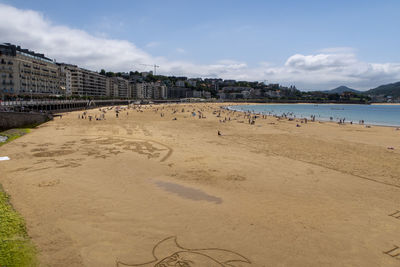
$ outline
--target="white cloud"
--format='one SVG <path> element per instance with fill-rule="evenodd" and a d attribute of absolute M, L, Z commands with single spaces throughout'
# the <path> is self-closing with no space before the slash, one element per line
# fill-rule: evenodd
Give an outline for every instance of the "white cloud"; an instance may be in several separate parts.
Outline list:
<path fill-rule="evenodd" d="M 300 70 L 307 70 L 312 71 L 342 67 L 351 65 L 357 63 L 357 60 L 354 54 L 328 54 L 306 55 L 297 54 L 292 56 L 286 61 L 285 66 L 289 68 Z"/>
<path fill-rule="evenodd" d="M 0 4 L 0 42 L 10 42 L 57 59 L 57 61 L 75 64 L 85 68 L 96 70 L 105 69 L 115 71 L 124 71 L 135 70 L 139 64 L 155 64 L 160 65 L 159 73 L 170 75 L 184 75 L 194 77 L 218 77 L 226 79 L 249 80 L 264 80 L 281 83 L 288 85 L 293 84 L 300 88 L 311 89 L 324 89 L 343 84 L 357 88 L 366 89 L 385 83 L 400 80 L 400 63 L 369 63 L 360 61 L 357 57 L 354 49 L 346 47 L 320 49 L 316 54 L 308 55 L 296 54 L 288 58 L 284 65 L 278 66 L 262 61 L 256 66 L 249 66 L 246 62 L 242 62 L 226 59 L 207 64 L 196 64 L 188 61 L 168 60 L 163 57 L 155 57 L 139 48 L 129 41 L 111 39 L 106 36 L 91 34 L 85 31 L 55 24 L 47 19 L 40 13 L 35 11 L 18 9 L 8 5 Z M 146 48 L 156 47 L 160 44 L 154 41 L 147 43 Z M 178 47 L 177 52 L 184 52 L 184 50 Z"/>

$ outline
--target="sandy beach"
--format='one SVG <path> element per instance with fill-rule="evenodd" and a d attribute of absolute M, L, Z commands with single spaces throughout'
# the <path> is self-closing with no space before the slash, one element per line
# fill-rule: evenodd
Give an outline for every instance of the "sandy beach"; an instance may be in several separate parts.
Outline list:
<path fill-rule="evenodd" d="M 254 125 L 250 125 L 242 113 L 223 110 L 219 104 L 164 105 L 144 106 L 140 109 L 121 110 L 117 119 L 114 107 L 105 113 L 97 109 L 89 110 L 86 119 L 81 119 L 82 111 L 68 113 L 34 129 L 28 134 L 0 148 L 0 156 L 8 156 L 12 160 L 0 162 L 0 182 L 11 197 L 12 204 L 26 219 L 28 232 L 38 249 L 42 266 L 172 266 L 179 261 L 193 266 L 400 266 L 400 190 L 400 131 L 390 127 L 367 127 L 360 125 L 339 125 L 335 123 L 288 121 L 270 117 L 257 119 Z M 96 120 L 101 114 L 105 114 L 105 120 Z"/>

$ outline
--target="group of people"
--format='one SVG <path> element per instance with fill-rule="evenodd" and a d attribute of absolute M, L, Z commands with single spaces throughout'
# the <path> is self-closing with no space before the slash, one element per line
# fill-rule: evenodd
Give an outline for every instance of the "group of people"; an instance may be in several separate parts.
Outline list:
<path fill-rule="evenodd" d="M 277 115 L 270 112 L 268 115 L 264 113 L 256 113 L 250 110 L 242 112 L 227 108 L 226 106 L 222 106 L 217 109 L 210 105 L 204 105 L 199 107 L 198 105 L 186 105 L 183 107 L 179 105 L 163 105 L 159 106 L 147 105 L 129 105 L 126 107 L 119 107 L 121 106 L 114 107 L 100 108 L 101 115 L 88 115 L 87 110 L 78 116 L 79 119 L 89 119 L 90 122 L 93 118 L 97 120 L 105 120 L 105 114 L 114 108 L 116 118 L 118 118 L 122 111 L 126 110 L 127 117 L 129 114 L 128 110 L 132 109 L 138 112 L 144 112 L 144 110 L 150 110 L 157 114 L 159 113 L 161 118 L 165 117 L 167 113 L 173 115 L 171 119 L 175 121 L 178 119 L 176 115 L 180 113 L 181 114 L 189 113 L 192 118 L 196 117 L 199 119 L 206 119 L 205 111 L 211 111 L 214 116 L 219 119 L 220 123 L 235 121 L 239 123 L 243 123 L 247 120 L 248 125 L 255 125 L 257 119 L 267 120 L 269 116 L 273 116 L 278 120 L 287 120 L 292 121 L 296 120 L 296 127 L 301 127 L 300 123 L 308 124 L 309 118 L 302 118 L 296 119 L 296 115 L 290 112 Z M 337 118 L 339 124 L 345 124 L 347 118 Z M 316 115 L 310 115 L 310 121 L 315 122 L 316 120 Z M 220 130 L 217 131 L 218 136 L 223 136 Z M 364 120 L 360 120 L 358 124 L 364 124 Z M 332 122 L 334 117 L 329 117 Z M 353 124 L 351 120 L 349 124 Z M 184 116 L 186 119 L 188 116 Z M 274 122 L 269 124 L 275 124 Z"/>

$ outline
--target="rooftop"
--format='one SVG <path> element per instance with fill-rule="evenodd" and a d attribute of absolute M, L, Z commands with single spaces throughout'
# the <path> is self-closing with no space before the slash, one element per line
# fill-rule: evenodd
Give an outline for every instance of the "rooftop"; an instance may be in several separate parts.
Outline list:
<path fill-rule="evenodd" d="M 27 49 L 24 49 L 19 46 L 9 43 L 3 43 L 5 44 L 0 44 L 0 48 L 5 48 L 10 50 L 11 54 L 15 56 L 17 53 L 18 52 L 22 54 L 47 61 L 53 62 L 53 60 L 47 57 L 45 57 L 45 55 L 40 53 L 36 53 Z"/>

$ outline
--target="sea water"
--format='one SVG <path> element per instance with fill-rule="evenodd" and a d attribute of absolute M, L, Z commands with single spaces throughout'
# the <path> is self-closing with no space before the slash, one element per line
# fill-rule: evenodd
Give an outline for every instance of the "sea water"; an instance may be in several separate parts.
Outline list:
<path fill-rule="evenodd" d="M 268 104 L 264 105 L 246 105 L 230 106 L 229 109 L 233 110 L 257 113 L 267 115 L 274 115 L 281 116 L 285 114 L 289 117 L 304 118 L 310 119 L 311 116 L 315 116 L 316 120 L 327 121 L 331 120 L 336 121 L 345 119 L 345 122 L 350 122 L 357 123 L 362 120 L 367 124 L 389 126 L 400 126 L 400 105 L 375 105 L 325 104 Z"/>

